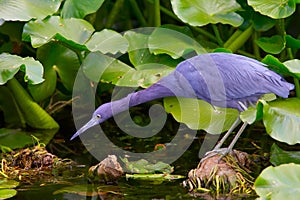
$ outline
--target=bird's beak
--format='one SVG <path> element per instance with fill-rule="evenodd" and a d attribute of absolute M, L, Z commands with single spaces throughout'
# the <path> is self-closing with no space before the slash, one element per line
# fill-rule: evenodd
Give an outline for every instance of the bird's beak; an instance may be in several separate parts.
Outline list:
<path fill-rule="evenodd" d="M 98 121 L 99 119 L 95 117 L 94 117 L 83 126 L 72 136 L 70 140 L 72 140 L 84 132 L 88 129 L 100 123 Z"/>

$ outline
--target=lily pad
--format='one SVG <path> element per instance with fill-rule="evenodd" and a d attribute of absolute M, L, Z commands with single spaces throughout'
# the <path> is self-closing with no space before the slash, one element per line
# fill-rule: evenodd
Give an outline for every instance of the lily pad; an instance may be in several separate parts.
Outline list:
<path fill-rule="evenodd" d="M 270 68 L 278 73 L 283 74 L 285 74 L 293 76 L 293 72 L 292 74 L 287 67 L 281 62 L 280 63 L 279 59 L 269 54 L 270 55 L 265 56 L 262 60 L 263 63 L 267 64 Z"/>
<path fill-rule="evenodd" d="M 37 84 L 42 82 L 45 80 L 42 78 L 43 74 L 43 68 L 42 64 L 38 61 L 34 60 L 33 58 L 29 57 L 22 58 L 22 57 L 5 53 L 1 53 L 3 54 L 0 54 L 0 85 L 1 85 L 5 84 L 8 80 L 12 79 L 16 73 L 20 70 L 26 73 L 24 78 L 26 82 L 27 81 L 32 84 Z"/>
<path fill-rule="evenodd" d="M 11 198 L 17 194 L 17 190 L 13 189 L 0 189 L 0 199 L 7 199 Z"/>
<path fill-rule="evenodd" d="M 123 53 L 127 52 L 128 46 L 128 41 L 122 35 L 115 31 L 107 29 L 103 29 L 102 31 L 94 33 L 91 38 L 86 44 L 86 45 L 90 51 L 99 51 L 102 53 L 110 53 L 115 54 L 119 52 Z"/>
<path fill-rule="evenodd" d="M 299 79 L 300 79 L 300 60 L 298 59 L 294 59 L 286 61 L 283 63 L 294 76 L 295 77 Z"/>
<path fill-rule="evenodd" d="M 268 103 L 264 101 L 260 101 L 263 105 L 263 121 L 266 128 L 267 133 L 273 138 L 279 141 L 284 142 L 291 145 L 298 143 L 300 143 L 300 134 L 299 136 L 300 128 L 300 108 L 299 106 L 300 102 L 300 98 L 290 98 L 288 99 L 284 99 L 271 102 Z"/>
<path fill-rule="evenodd" d="M 174 97 L 164 98 L 164 106 L 167 112 L 172 114 L 176 121 L 184 123 L 191 129 L 202 129 L 211 134 L 219 134 L 229 129 L 238 116 L 238 111 L 234 109 L 229 109 L 214 107 L 208 103 L 202 100 L 188 98 Z"/>
<path fill-rule="evenodd" d="M 217 0 L 209 0 L 211 1 L 203 0 L 171 0 L 172 7 L 174 12 L 182 21 L 187 23 L 193 26 L 203 26 L 210 23 L 216 24 L 217 23 L 229 24 L 236 27 L 241 25 L 243 23 L 243 19 L 240 15 L 234 12 L 241 8 L 239 4 L 234 0 L 221 1 Z"/>
<path fill-rule="evenodd" d="M 14 188 L 18 186 L 19 184 L 20 183 L 14 180 L 4 179 L 0 179 L 0 199 L 8 199 L 16 195 L 17 194 L 17 190 L 13 189 Z"/>
<path fill-rule="evenodd" d="M 280 148 L 278 145 L 274 144 L 273 144 L 271 148 L 271 152 L 270 161 L 273 165 L 278 166 L 282 164 L 292 163 L 299 164 L 300 164 L 300 151 L 286 151 Z"/>
<path fill-rule="evenodd" d="M 295 2 L 295 0 L 287 0 L 283 1 L 273 0 L 248 0 L 248 4 L 253 7 L 254 10 L 259 12 L 264 15 L 266 15 L 272 18 L 276 19 L 285 18 L 291 15 L 295 12 L 296 7 Z"/>
<path fill-rule="evenodd" d="M 155 55 L 159 54 L 163 54 L 165 53 L 169 55 L 173 58 L 176 59 L 181 57 L 187 53 L 191 51 L 195 51 L 198 54 L 202 54 L 207 52 L 197 41 L 186 35 L 177 31 L 165 28 L 156 28 L 152 33 L 149 38 L 148 43 L 150 52 L 155 54 Z"/>
<path fill-rule="evenodd" d="M 35 48 L 39 47 L 51 41 L 56 40 L 62 41 L 66 43 L 79 49 L 86 50 L 86 48 L 84 45 L 90 37 L 94 31 L 94 27 L 85 20 L 73 18 L 69 19 L 63 19 L 58 16 L 52 16 L 44 20 L 31 21 L 25 24 L 22 37 L 24 41 L 31 41 L 32 46 Z"/>
<path fill-rule="evenodd" d="M 23 148 L 27 145 L 32 144 L 32 138 L 29 134 L 24 131 L 19 130 L 15 129 L 9 129 L 3 128 L 1 129 L 0 130 L 0 145 L 3 146 L 8 147 L 11 149 Z"/>
<path fill-rule="evenodd" d="M 262 172 L 256 180 L 254 185 L 256 193 L 263 199 L 282 200 L 282 199 L 295 200 L 299 199 L 300 192 L 299 187 L 300 189 L 300 165 L 291 163 L 289 164 L 285 164 L 275 167 L 271 166 L 263 170 Z"/>
<path fill-rule="evenodd" d="M 59 9 L 61 2 L 61 0 L 50 0 L 52 1 L 46 0 L 6 0 L 4 1 L 0 1 L 0 20 L 1 18 L 7 21 L 28 21 L 33 18 L 38 19 L 42 19 L 46 17 L 55 13 Z"/>
<path fill-rule="evenodd" d="M 86 1 L 70 0 L 66 0 L 63 6 L 63 8 L 61 12 L 61 16 L 64 18 L 83 18 L 88 14 L 96 12 L 100 7 L 103 4 L 104 0 L 92 0 Z"/>
<path fill-rule="evenodd" d="M 148 64 L 150 63 L 155 64 L 159 63 L 162 67 L 162 65 L 173 67 L 175 67 L 180 61 L 173 59 L 168 55 L 165 54 L 155 55 L 151 53 L 149 47 L 148 43 L 150 35 L 150 33 L 154 30 L 152 29 L 145 29 L 147 30 L 135 31 L 127 31 L 124 35 L 124 37 L 128 40 L 129 44 L 128 52 L 130 61 L 133 65 L 136 68 L 141 65 Z"/>
<path fill-rule="evenodd" d="M 83 70 L 86 76 L 90 79 L 96 82 L 100 81 L 115 84 L 117 84 L 124 74 L 130 71 L 134 70 L 134 69 L 122 62 L 114 58 L 105 55 L 99 52 L 92 52 L 87 55 L 87 56 L 82 64 Z"/>
<path fill-rule="evenodd" d="M 262 37 L 257 40 L 256 41 L 257 45 L 262 48 L 265 52 L 275 54 L 279 54 L 285 47 L 285 42 L 283 37 L 278 35 L 274 35 L 274 36 L 267 38 L 269 37 Z"/>

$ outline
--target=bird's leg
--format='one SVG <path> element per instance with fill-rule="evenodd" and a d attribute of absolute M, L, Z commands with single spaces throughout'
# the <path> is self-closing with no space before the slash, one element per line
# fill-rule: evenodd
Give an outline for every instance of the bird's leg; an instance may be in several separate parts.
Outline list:
<path fill-rule="evenodd" d="M 245 122 L 243 124 L 234 138 L 228 147 L 227 147 L 224 155 L 225 155 L 232 151 L 234 146 L 238 139 L 241 135 L 248 124 L 249 123 Z"/>
<path fill-rule="evenodd" d="M 220 149 L 220 148 L 223 144 L 225 141 L 236 127 L 237 127 L 240 122 L 241 121 L 239 117 L 238 117 L 235 122 L 234 122 L 230 128 L 218 143 L 214 148 L 212 151 L 216 151 Z"/>

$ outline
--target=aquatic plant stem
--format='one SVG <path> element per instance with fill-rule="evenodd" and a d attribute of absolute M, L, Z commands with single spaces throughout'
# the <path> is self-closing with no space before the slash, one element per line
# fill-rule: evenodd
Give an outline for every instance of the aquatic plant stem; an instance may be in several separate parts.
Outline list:
<path fill-rule="evenodd" d="M 300 86 L 299 79 L 298 79 L 294 77 L 294 82 L 296 95 L 299 99 L 300 97 Z M 287 52 L 289 59 L 294 59 L 293 52 L 292 54 L 292 50 L 291 48 L 287 48 Z"/>
<path fill-rule="evenodd" d="M 148 26 L 146 21 L 136 1 L 137 0 L 129 0 L 130 3 L 134 14 L 136 15 L 138 22 L 139 20 L 140 25 L 144 27 Z"/>
<path fill-rule="evenodd" d="M 110 28 L 112 27 L 114 22 L 115 22 L 115 20 L 119 15 L 122 8 L 123 8 L 124 0 L 117 0 L 114 5 L 109 15 L 108 16 L 105 26 L 106 28 Z"/>
<path fill-rule="evenodd" d="M 212 24 L 212 27 L 216 37 L 217 41 L 220 46 L 223 46 L 224 44 L 223 40 L 221 38 L 219 30 L 216 24 Z"/>
<path fill-rule="evenodd" d="M 155 15 L 154 22 L 154 26 L 158 27 L 161 26 L 161 22 L 160 9 L 160 0 L 154 0 L 154 11 Z"/>
<path fill-rule="evenodd" d="M 250 37 L 251 36 L 253 31 L 253 27 L 251 26 L 250 26 L 239 35 L 227 48 L 231 50 L 232 52 L 236 52 L 239 48 L 241 48 Z"/>

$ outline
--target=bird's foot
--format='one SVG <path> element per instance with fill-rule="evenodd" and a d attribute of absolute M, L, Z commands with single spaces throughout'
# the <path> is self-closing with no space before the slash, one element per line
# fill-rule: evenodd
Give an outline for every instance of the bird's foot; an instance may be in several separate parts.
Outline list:
<path fill-rule="evenodd" d="M 232 149 L 228 148 L 216 148 L 212 150 L 205 153 L 205 156 L 201 159 L 200 163 L 201 163 L 205 160 L 214 156 L 219 155 L 220 155 L 219 160 L 218 158 L 219 163 L 224 157 L 225 156 L 232 152 Z"/>

